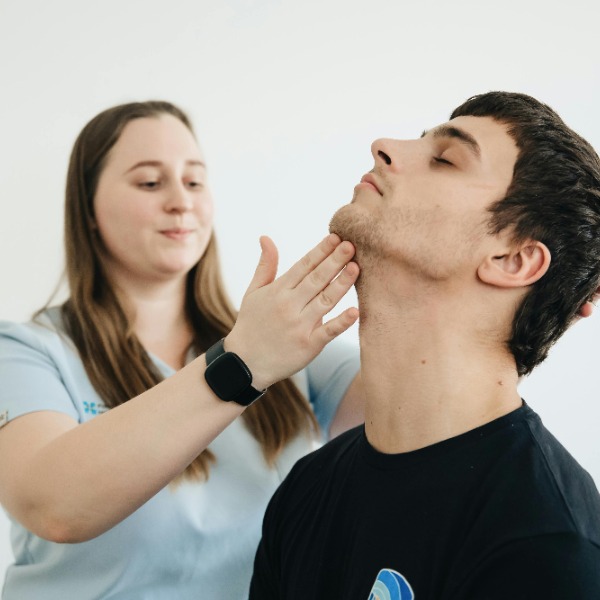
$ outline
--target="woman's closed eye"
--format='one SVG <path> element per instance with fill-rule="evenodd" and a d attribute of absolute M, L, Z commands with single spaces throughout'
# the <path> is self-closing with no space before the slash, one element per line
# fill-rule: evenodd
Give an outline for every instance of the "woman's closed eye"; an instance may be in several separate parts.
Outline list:
<path fill-rule="evenodd" d="M 436 163 L 440 164 L 453 165 L 453 163 L 445 158 L 444 158 L 440 156 L 434 156 L 433 159 Z"/>
<path fill-rule="evenodd" d="M 204 183 L 201 181 L 187 181 L 187 186 L 191 188 L 196 190 L 200 190 L 204 187 Z"/>
<path fill-rule="evenodd" d="M 157 189 L 160 185 L 160 181 L 156 180 L 151 180 L 147 181 L 139 182 L 138 187 L 148 190 L 153 190 Z"/>

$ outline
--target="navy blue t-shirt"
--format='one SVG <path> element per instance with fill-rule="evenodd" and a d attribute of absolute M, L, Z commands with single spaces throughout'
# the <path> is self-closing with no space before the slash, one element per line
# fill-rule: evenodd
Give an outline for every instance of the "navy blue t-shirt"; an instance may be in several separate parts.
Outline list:
<path fill-rule="evenodd" d="M 367 442 L 363 426 L 351 430 L 300 461 L 274 495 L 265 516 L 262 540 L 257 552 L 250 600 L 386 600 L 435 600 L 600 599 L 600 496 L 591 478 L 546 429 L 532 409 L 525 404 L 514 412 L 469 432 L 413 452 L 392 455 L 379 453 Z"/>

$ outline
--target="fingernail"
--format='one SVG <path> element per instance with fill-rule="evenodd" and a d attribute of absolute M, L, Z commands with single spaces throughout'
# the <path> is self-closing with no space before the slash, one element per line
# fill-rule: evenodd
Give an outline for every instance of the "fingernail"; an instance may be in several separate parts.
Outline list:
<path fill-rule="evenodd" d="M 343 242 L 340 246 L 341 249 L 344 254 L 352 255 L 354 252 L 354 248 L 350 242 Z"/>

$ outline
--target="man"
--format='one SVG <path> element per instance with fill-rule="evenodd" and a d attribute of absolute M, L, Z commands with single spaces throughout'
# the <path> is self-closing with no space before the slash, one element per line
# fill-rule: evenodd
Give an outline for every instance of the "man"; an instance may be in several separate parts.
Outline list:
<path fill-rule="evenodd" d="M 519 397 L 516 381 L 546 358 L 549 348 L 579 315 L 587 315 L 600 279 L 600 161 L 590 145 L 569 129 L 551 109 L 526 95 L 494 92 L 471 98 L 452 113 L 450 121 L 411 141 L 377 140 L 371 147 L 376 166 L 356 185 L 353 201 L 335 214 L 330 229 L 354 243 L 361 274 L 356 285 L 359 299 L 362 375 L 366 396 L 365 425 L 344 434 L 299 462 L 273 498 L 266 515 L 250 593 L 251 600 L 412 599 L 600 599 L 600 497 L 590 477 L 544 427 L 539 418 Z"/>

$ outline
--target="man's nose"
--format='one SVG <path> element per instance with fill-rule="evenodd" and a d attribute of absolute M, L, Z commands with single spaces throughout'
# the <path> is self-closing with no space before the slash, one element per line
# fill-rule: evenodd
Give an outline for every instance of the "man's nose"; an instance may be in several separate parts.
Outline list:
<path fill-rule="evenodd" d="M 381 138 L 374 141 L 371 146 L 371 151 L 375 162 L 375 166 L 390 171 L 397 172 L 401 170 L 410 159 L 411 154 L 410 149 L 416 150 L 411 144 L 414 143 L 414 140 L 399 140 L 387 138 Z"/>
<path fill-rule="evenodd" d="M 391 150 L 391 144 L 392 140 L 381 138 L 374 141 L 371 146 L 371 152 L 375 161 L 376 166 L 379 164 L 384 164 L 388 166 L 392 165 Z"/>

